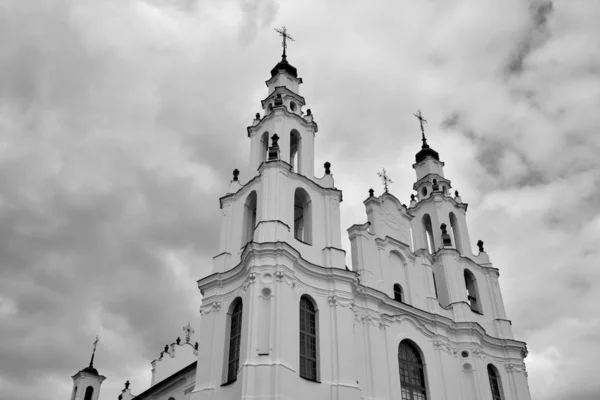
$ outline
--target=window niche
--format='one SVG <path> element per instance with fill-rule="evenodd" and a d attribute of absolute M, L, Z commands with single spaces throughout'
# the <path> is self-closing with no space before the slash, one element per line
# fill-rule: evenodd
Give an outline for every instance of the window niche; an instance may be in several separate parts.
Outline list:
<path fill-rule="evenodd" d="M 431 218 L 429 214 L 425 214 L 422 218 L 422 225 L 424 234 L 425 244 L 429 252 L 433 254 L 435 250 L 435 244 L 433 234 L 433 230 L 432 225 Z"/>
<path fill-rule="evenodd" d="M 257 218 L 257 195 L 256 191 L 252 191 L 246 199 L 244 206 L 244 219 L 242 247 L 246 245 L 249 242 L 253 241 L 254 230 L 256 226 Z"/>
<path fill-rule="evenodd" d="M 472 311 L 483 315 L 480 302 L 478 289 L 476 279 L 473 273 L 467 269 L 464 269 L 464 275 L 465 285 L 466 289 L 468 302 Z"/>
<path fill-rule="evenodd" d="M 420 351 L 414 343 L 408 340 L 404 340 L 399 344 L 398 353 L 398 359 L 400 376 L 401 390 L 401 399 L 414 400 L 427 400 L 426 377 L 423 360 L 421 356 Z"/>
<path fill-rule="evenodd" d="M 450 223 L 450 227 L 453 243 L 455 248 L 460 251 L 461 247 L 461 242 L 460 235 L 457 218 L 453 212 L 450 212 L 449 217 Z"/>
<path fill-rule="evenodd" d="M 234 299 L 227 317 L 229 328 L 229 332 L 227 351 L 227 367 L 226 384 L 234 382 L 237 378 L 237 373 L 239 368 L 242 326 L 243 304 L 241 298 Z"/>
<path fill-rule="evenodd" d="M 307 192 L 301 188 L 296 188 L 294 196 L 294 238 L 308 244 L 312 244 L 312 219 L 311 200 Z"/>
<path fill-rule="evenodd" d="M 295 173 L 300 173 L 301 143 L 301 137 L 298 131 L 292 130 L 290 133 L 290 164 L 292 167 L 292 171 L 297 172 Z"/>
<path fill-rule="evenodd" d="M 491 364 L 488 364 L 487 369 L 490 386 L 491 391 L 493 400 L 504 400 L 501 383 L 500 375 L 496 367 Z"/>
<path fill-rule="evenodd" d="M 404 303 L 404 293 L 402 288 L 400 284 L 394 284 L 394 300 L 400 302 L 400 303 Z"/>
<path fill-rule="evenodd" d="M 94 390 L 92 386 L 88 386 L 86 389 L 84 396 L 84 400 L 90 400 L 92 399 Z"/>
<path fill-rule="evenodd" d="M 299 345 L 300 355 L 300 377 L 314 381 L 318 381 L 318 311 L 313 300 L 308 295 L 303 295 L 300 300 L 300 304 L 299 337 L 300 341 Z"/>

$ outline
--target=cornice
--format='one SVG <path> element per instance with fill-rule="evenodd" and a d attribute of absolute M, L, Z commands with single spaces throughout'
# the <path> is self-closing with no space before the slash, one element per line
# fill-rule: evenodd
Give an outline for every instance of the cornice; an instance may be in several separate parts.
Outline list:
<path fill-rule="evenodd" d="M 446 196 L 440 191 L 436 191 L 431 193 L 427 198 L 421 200 L 413 207 L 408 207 L 408 213 L 415 217 L 414 213 L 419 210 L 423 206 L 434 201 L 435 196 L 438 195 L 442 198 L 452 203 L 456 207 L 460 209 L 464 209 L 465 213 L 467 211 L 468 205 L 467 203 L 459 203 L 450 196 Z"/>
<path fill-rule="evenodd" d="M 283 113 L 287 117 L 295 119 L 303 126 L 314 133 L 315 135 L 318 131 L 318 125 L 314 120 L 310 122 L 305 120 L 302 116 L 288 111 L 286 105 L 282 105 L 273 108 L 273 111 L 263 117 L 258 124 L 247 127 L 248 137 L 251 137 L 256 131 L 260 131 L 260 128 L 263 123 L 264 122 L 276 117 L 279 112 Z"/>
<path fill-rule="evenodd" d="M 413 190 L 415 190 L 424 183 L 431 183 L 433 179 L 437 180 L 438 184 L 443 183 L 447 183 L 449 187 L 447 188 L 450 189 L 451 187 L 451 181 L 437 173 L 428 173 L 428 174 L 424 176 L 416 182 L 413 185 Z"/>
<path fill-rule="evenodd" d="M 306 104 L 305 99 L 304 97 L 292 91 L 288 88 L 284 86 L 279 86 L 275 87 L 272 93 L 268 95 L 265 99 L 261 101 L 261 105 L 264 109 L 265 103 L 266 103 L 270 100 L 274 98 L 275 98 L 278 93 L 289 95 L 294 98 L 300 102 L 304 105 Z"/>

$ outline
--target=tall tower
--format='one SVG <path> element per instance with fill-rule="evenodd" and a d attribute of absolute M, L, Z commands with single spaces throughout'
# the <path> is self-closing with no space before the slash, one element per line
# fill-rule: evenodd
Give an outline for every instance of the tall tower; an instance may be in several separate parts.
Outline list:
<path fill-rule="evenodd" d="M 203 297 L 195 386 L 190 400 L 250 399 L 358 399 L 530 400 L 524 363 L 526 344 L 513 339 L 498 286 L 498 270 L 492 266 L 481 244 L 479 255 L 471 254 L 465 216 L 467 207 L 458 196 L 449 196 L 450 182 L 444 176 L 439 154 L 428 146 L 423 132 L 423 146 L 416 156 L 416 195 L 407 207 L 387 191 L 377 198 L 372 191 L 365 201 L 368 222 L 349 227 L 353 270 L 345 268 L 345 252 L 341 248 L 340 213 L 341 191 L 336 189 L 329 162 L 322 175 L 314 176 L 314 148 L 317 125 L 298 88 L 302 82 L 295 67 L 288 63 L 285 48 L 289 36 L 283 29 L 284 53 L 266 81 L 268 93 L 262 103 L 263 117 L 259 113 L 247 129 L 251 149 L 248 173 L 241 174 L 236 168 L 227 193 L 220 200 L 222 214 L 219 250 L 213 261 L 213 273 L 197 282 Z"/>
<path fill-rule="evenodd" d="M 106 378 L 98 373 L 98 370 L 93 365 L 96 348 L 98 341 L 98 337 L 96 337 L 91 358 L 89 365 L 72 376 L 73 382 L 73 388 L 71 398 L 71 400 L 99 400 L 100 389 L 103 382 Z"/>

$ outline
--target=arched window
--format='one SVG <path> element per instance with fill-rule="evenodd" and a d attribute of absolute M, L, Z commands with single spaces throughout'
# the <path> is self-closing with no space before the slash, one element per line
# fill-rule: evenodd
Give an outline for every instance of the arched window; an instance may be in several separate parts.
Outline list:
<path fill-rule="evenodd" d="M 294 196 L 294 237 L 299 240 L 308 244 L 312 244 L 312 222 L 311 201 L 307 192 L 301 188 L 296 188 Z"/>
<path fill-rule="evenodd" d="M 456 249 L 459 250 L 461 249 L 460 235 L 459 233 L 458 222 L 456 217 L 454 213 L 451 212 L 449 215 L 450 224 L 450 228 L 452 236 L 453 243 Z"/>
<path fill-rule="evenodd" d="M 245 202 L 244 209 L 244 233 L 242 242 L 242 246 L 246 245 L 246 243 L 251 242 L 253 239 L 254 230 L 256 226 L 257 212 L 257 196 L 256 191 L 252 191 L 248 196 Z"/>
<path fill-rule="evenodd" d="M 308 296 L 303 295 L 300 300 L 300 351 L 300 376 L 307 379 L 317 381 L 317 367 L 318 363 L 317 340 L 317 310 L 312 300 Z"/>
<path fill-rule="evenodd" d="M 422 218 L 423 231 L 424 231 L 425 238 L 425 242 L 430 253 L 431 253 L 432 255 L 435 250 L 435 245 L 434 241 L 432 225 L 431 218 L 428 214 L 425 214 Z"/>
<path fill-rule="evenodd" d="M 479 295 L 475 277 L 472 272 L 465 268 L 464 273 L 465 285 L 467 293 L 467 297 L 472 311 L 477 313 L 482 314 L 482 311 L 479 299 Z"/>
<path fill-rule="evenodd" d="M 237 378 L 237 373 L 239 368 L 240 350 L 241 343 L 242 319 L 243 307 L 241 298 L 237 298 L 232 305 L 231 311 L 229 315 L 230 330 L 229 331 L 229 343 L 228 356 L 227 383 L 235 381 Z"/>
<path fill-rule="evenodd" d="M 84 400 L 91 400 L 93 395 L 94 390 L 92 386 L 88 386 L 86 389 L 84 397 Z"/>
<path fill-rule="evenodd" d="M 399 345 L 398 354 L 399 369 L 400 373 L 401 395 L 401 400 L 427 400 L 425 379 L 424 364 L 417 347 L 411 342 L 407 340 L 403 340 Z"/>
<path fill-rule="evenodd" d="M 402 288 L 400 284 L 394 284 L 394 299 L 399 302 L 402 303 L 404 303 L 404 294 Z"/>
<path fill-rule="evenodd" d="M 260 143 L 261 151 L 261 156 L 260 161 L 261 163 L 267 160 L 268 151 L 269 145 L 269 133 L 270 132 L 266 131 L 262 134 L 261 139 L 261 145 Z"/>
<path fill-rule="evenodd" d="M 301 139 L 300 134 L 295 130 L 290 131 L 290 162 L 293 171 L 299 173 L 300 171 L 300 155 Z"/>
<path fill-rule="evenodd" d="M 496 368 L 492 364 L 488 364 L 487 369 L 490 386 L 493 400 L 503 400 L 502 390 L 501 385 L 500 376 Z"/>

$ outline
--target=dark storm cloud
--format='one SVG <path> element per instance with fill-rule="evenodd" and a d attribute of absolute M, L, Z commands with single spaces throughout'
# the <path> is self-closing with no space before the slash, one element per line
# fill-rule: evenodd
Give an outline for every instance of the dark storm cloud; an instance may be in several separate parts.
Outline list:
<path fill-rule="evenodd" d="M 506 71 L 510 74 L 520 74 L 523 70 L 525 61 L 534 48 L 541 45 L 543 41 L 547 40 L 549 35 L 548 26 L 548 21 L 554 9 L 552 1 L 536 1 L 530 4 L 531 24 L 508 63 Z"/>

